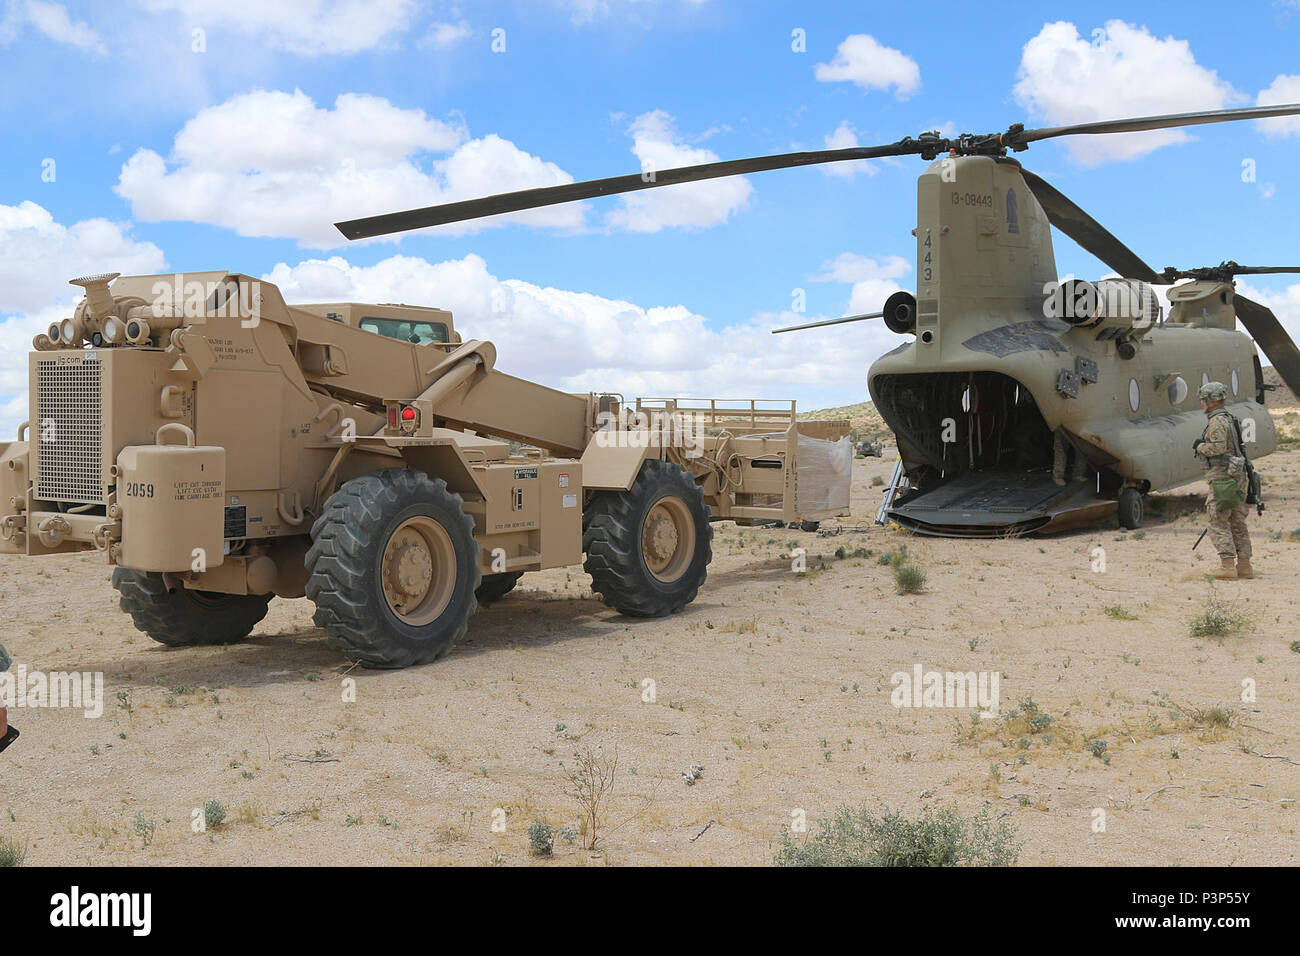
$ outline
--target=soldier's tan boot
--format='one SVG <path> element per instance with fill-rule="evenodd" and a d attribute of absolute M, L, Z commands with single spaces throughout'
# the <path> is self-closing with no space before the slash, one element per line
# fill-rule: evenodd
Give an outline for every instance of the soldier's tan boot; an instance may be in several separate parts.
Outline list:
<path fill-rule="evenodd" d="M 1063 487 L 1066 483 L 1065 474 L 1066 470 L 1068 453 L 1067 446 L 1061 433 L 1057 432 L 1054 436 L 1054 446 L 1052 476 L 1055 484 Z"/>
<path fill-rule="evenodd" d="M 1236 576 L 1239 578 L 1248 579 L 1256 577 L 1251 564 L 1250 558 L 1238 556 L 1236 563 Z"/>
<path fill-rule="evenodd" d="M 1221 566 L 1219 570 L 1213 574 L 1213 578 L 1221 580 L 1236 580 L 1238 575 L 1235 559 L 1231 557 L 1221 557 Z"/>

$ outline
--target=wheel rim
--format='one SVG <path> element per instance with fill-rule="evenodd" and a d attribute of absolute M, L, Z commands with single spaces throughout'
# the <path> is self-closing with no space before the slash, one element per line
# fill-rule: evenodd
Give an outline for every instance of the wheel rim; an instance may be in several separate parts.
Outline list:
<path fill-rule="evenodd" d="M 648 512 L 642 528 L 642 552 L 647 568 L 656 579 L 671 584 L 683 575 L 690 564 L 695 551 L 695 528 L 690 510 L 680 498 L 666 497 L 656 502 Z"/>
<path fill-rule="evenodd" d="M 405 624 L 413 626 L 427 625 L 436 619 L 447 607 L 454 591 L 457 570 L 455 550 L 450 537 L 440 523 L 428 516 L 416 516 L 404 522 L 391 535 L 385 547 L 380 568 L 381 583 L 385 599 L 392 613 Z"/>

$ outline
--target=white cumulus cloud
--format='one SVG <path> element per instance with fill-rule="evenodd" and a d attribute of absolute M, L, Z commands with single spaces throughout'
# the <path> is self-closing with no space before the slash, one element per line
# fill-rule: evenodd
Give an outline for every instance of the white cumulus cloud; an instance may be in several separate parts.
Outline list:
<path fill-rule="evenodd" d="M 437 22 L 432 24 L 421 42 L 423 46 L 441 50 L 449 49 L 471 36 L 473 32 L 468 21 L 461 20 L 455 23 L 445 22 Z"/>
<path fill-rule="evenodd" d="M 704 5 L 710 0 L 557 0 L 560 6 L 569 11 L 573 25 L 587 24 L 606 17 L 616 16 L 622 21 L 647 26 L 651 23 L 652 14 L 659 8 L 671 9 L 674 5 L 686 10 Z"/>
<path fill-rule="evenodd" d="M 251 35 L 273 46 L 301 55 L 352 54 L 382 46 L 408 27 L 417 8 L 415 0 L 136 0 L 141 6 L 152 13 L 177 13 L 187 29 L 226 30 Z"/>
<path fill-rule="evenodd" d="M 19 424 L 29 419 L 29 405 L 26 393 L 5 395 L 0 393 L 0 442 L 10 441 L 16 438 Z M 2 331 L 4 325 L 0 325 Z"/>
<path fill-rule="evenodd" d="M 1046 24 L 1024 47 L 1014 97 L 1038 119 L 1054 126 L 1149 115 L 1225 108 L 1240 97 L 1212 70 L 1198 64 L 1187 41 L 1168 36 L 1160 39 L 1144 28 L 1113 19 L 1084 39 L 1073 23 L 1060 21 Z M 1189 140 L 1187 131 L 1175 129 L 1149 132 L 1066 137 L 1064 141 L 1076 161 L 1091 165 L 1114 160 L 1126 160 L 1145 155 L 1163 146 Z"/>
<path fill-rule="evenodd" d="M 165 257 L 155 244 L 132 240 L 122 226 L 101 218 L 85 220 L 68 226 L 56 222 L 46 209 L 34 202 L 25 201 L 15 206 L 0 205 L 0 314 L 33 312 L 65 300 L 78 298 L 81 291 L 67 284 L 70 279 L 89 274 L 116 271 L 125 274 L 148 274 L 165 267 Z"/>
<path fill-rule="evenodd" d="M 572 182 L 570 175 L 494 134 L 466 141 L 464 128 L 428 117 L 419 109 L 400 109 L 382 97 L 350 93 L 337 97 L 333 109 L 318 107 L 306 93 L 256 90 L 201 111 L 179 131 L 167 159 L 150 149 L 139 149 L 123 167 L 115 190 L 131 203 L 134 217 L 146 221 L 185 220 L 217 224 L 247 236 L 290 237 L 309 247 L 328 248 L 345 244 L 331 222 L 528 188 Z M 581 207 L 565 205 L 513 214 L 511 219 L 536 225 L 575 227 L 583 223 Z M 502 216 L 441 229 L 464 233 L 501 223 Z M 450 153 L 438 159 L 427 159 L 429 153 Z"/>
<path fill-rule="evenodd" d="M 0 46 L 11 44 L 30 29 L 57 43 L 100 56 L 107 54 L 107 48 L 97 32 L 84 21 L 72 19 L 65 5 L 49 0 L 5 0 L 0 9 Z"/>
<path fill-rule="evenodd" d="M 1300 104 L 1300 75 L 1291 75 L 1279 74 L 1268 87 L 1260 92 L 1256 99 L 1256 105 L 1263 106 L 1290 104 Z M 1282 137 L 1300 134 L 1300 115 L 1288 117 L 1282 117 L 1257 121 L 1257 127 L 1269 137 Z"/>
<path fill-rule="evenodd" d="M 96 32 L 84 21 L 73 20 L 63 4 L 41 0 L 27 0 L 23 7 L 27 21 L 41 33 L 50 39 L 82 50 L 102 55 L 107 54 L 107 48 Z"/>
<path fill-rule="evenodd" d="M 0 204 L 0 441 L 10 440 L 18 423 L 26 419 L 27 356 L 33 336 L 67 315 L 82 292 L 67 280 L 93 273 L 112 272 L 147 274 L 163 270 L 167 266 L 162 252 L 155 244 L 133 240 L 123 226 L 104 219 L 84 220 L 69 226 L 58 223 L 45 208 L 29 200 L 14 206 Z"/>
<path fill-rule="evenodd" d="M 669 227 L 702 228 L 726 221 L 731 215 L 747 206 L 752 192 L 752 185 L 742 177 L 728 177 L 699 182 L 651 188 L 622 195 L 620 208 L 606 215 L 606 226 L 637 232 L 656 232 Z M 717 162 L 719 155 L 709 150 L 685 145 L 676 131 L 673 117 L 661 109 L 641 114 L 631 125 L 629 132 L 633 139 L 632 151 L 647 175 L 660 170 Z"/>
<path fill-rule="evenodd" d="M 818 167 L 824 174 L 847 179 L 859 174 L 876 175 L 879 171 L 879 165 L 873 159 L 824 164 Z M 847 121 L 842 121 L 838 127 L 824 138 L 825 148 L 830 149 L 842 149 L 860 146 L 858 131 Z"/>
<path fill-rule="evenodd" d="M 1300 283 L 1295 283 L 1274 291 L 1267 291 L 1255 288 L 1246 279 L 1239 279 L 1237 283 L 1237 292 L 1270 308 L 1293 340 L 1300 343 Z M 1261 351 L 1262 364 L 1268 365 L 1272 362 Z"/>
<path fill-rule="evenodd" d="M 896 97 L 903 100 L 919 90 L 921 81 L 919 67 L 915 60 L 898 50 L 883 45 L 868 34 L 852 34 L 840 43 L 835 56 L 829 64 L 815 64 L 814 77 L 821 82 L 851 82 L 865 90 L 886 90 L 893 88 Z"/>
<path fill-rule="evenodd" d="M 479 255 L 437 263 L 398 254 L 370 266 L 356 266 L 339 257 L 278 265 L 263 278 L 278 285 L 288 301 L 405 301 L 450 309 L 464 338 L 490 339 L 497 345 L 501 370 L 568 391 L 617 390 L 628 396 L 747 397 L 796 400 L 803 409 L 867 400 L 862 365 L 899 342 L 879 324 L 771 336 L 773 328 L 816 320 L 804 314 L 769 312 L 717 330 L 685 305 L 643 305 L 572 290 L 557 289 L 493 275 Z M 846 362 L 846 351 L 862 359 Z"/>
<path fill-rule="evenodd" d="M 874 258 L 850 252 L 846 252 L 821 265 L 822 272 L 809 278 L 811 282 L 823 282 L 855 283 L 870 279 L 897 279 L 907 274 L 911 269 L 911 262 L 900 256 L 892 255 L 879 258 Z"/>
<path fill-rule="evenodd" d="M 253 90 L 201 111 L 180 128 L 166 157 L 149 148 L 138 149 L 123 166 L 115 191 L 131 203 L 133 215 L 141 221 L 191 221 L 219 225 L 245 236 L 293 238 L 306 247 L 326 249 L 347 244 L 332 222 L 572 182 L 574 178 L 554 163 L 530 154 L 495 133 L 470 139 L 464 125 L 431 118 L 419 109 L 401 109 L 382 97 L 352 93 L 340 95 L 332 108 L 318 105 L 303 92 Z M 627 195 L 605 221 L 606 228 L 648 233 L 671 227 L 700 228 L 720 223 L 747 205 L 753 187 L 741 177 L 657 188 Z M 715 152 L 684 144 L 668 114 L 658 110 L 640 115 L 629 127 L 633 151 L 646 172 L 717 161 Z M 572 230 L 586 226 L 584 206 L 568 203 L 437 227 L 443 234 L 464 234 L 509 222 Z M 373 241 L 397 241 L 399 234 Z"/>
<path fill-rule="evenodd" d="M 903 288 L 898 281 L 912 270 L 911 262 L 901 256 L 893 255 L 876 258 L 846 251 L 834 259 L 822 264 L 820 273 L 810 277 L 810 281 L 852 284 L 848 314 L 866 314 L 880 311 L 886 299 Z M 883 342 L 878 329 L 873 331 L 873 336 Z"/>

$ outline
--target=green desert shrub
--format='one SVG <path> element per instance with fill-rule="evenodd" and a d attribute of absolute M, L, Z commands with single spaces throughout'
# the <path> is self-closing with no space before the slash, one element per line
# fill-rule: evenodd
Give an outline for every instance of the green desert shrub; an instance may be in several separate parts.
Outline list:
<path fill-rule="evenodd" d="M 926 808 L 913 821 L 885 806 L 879 816 L 864 808 L 841 806 L 820 822 L 819 832 L 800 839 L 785 831 L 774 861 L 780 866 L 855 866 L 894 867 L 1007 866 L 1017 861 L 1021 844 L 1015 843 L 1015 832 L 1005 820 L 992 820 L 987 808 L 971 818 L 965 817 L 954 808 Z"/>

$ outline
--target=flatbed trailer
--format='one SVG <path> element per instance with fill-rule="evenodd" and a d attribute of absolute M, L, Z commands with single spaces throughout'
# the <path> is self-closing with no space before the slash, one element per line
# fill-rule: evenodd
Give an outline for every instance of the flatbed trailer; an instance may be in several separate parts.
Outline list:
<path fill-rule="evenodd" d="M 714 520 L 731 520 L 747 524 L 774 522 L 795 526 L 848 515 L 852 449 L 848 438 L 851 427 L 847 420 L 799 421 L 795 401 L 659 398 L 637 398 L 634 408 L 639 413 L 673 416 L 694 422 L 700 453 L 690 457 L 673 448 L 673 459 L 693 473 L 700 484 Z"/>

